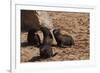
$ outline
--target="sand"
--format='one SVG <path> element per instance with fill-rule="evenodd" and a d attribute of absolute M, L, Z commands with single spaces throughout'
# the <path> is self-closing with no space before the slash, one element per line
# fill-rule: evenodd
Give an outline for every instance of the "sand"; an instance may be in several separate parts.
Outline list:
<path fill-rule="evenodd" d="M 73 38 L 75 42 L 75 45 L 70 48 L 61 48 L 56 46 L 52 46 L 53 52 L 53 53 L 57 52 L 58 54 L 56 56 L 45 59 L 43 59 L 39 58 L 39 48 L 33 46 L 25 45 L 26 42 L 27 44 L 27 32 L 22 32 L 21 35 L 21 43 L 24 43 L 21 46 L 21 62 L 25 63 L 28 62 L 40 62 L 55 61 L 66 61 L 81 60 L 89 60 L 90 56 L 89 50 L 90 52 L 89 43 L 89 36 L 90 38 L 89 34 L 90 36 L 89 29 L 89 13 L 83 13 L 67 12 L 48 12 L 48 14 L 52 17 L 52 21 L 53 25 L 57 28 L 60 28 L 61 30 L 66 32 L 66 34 L 71 35 Z"/>

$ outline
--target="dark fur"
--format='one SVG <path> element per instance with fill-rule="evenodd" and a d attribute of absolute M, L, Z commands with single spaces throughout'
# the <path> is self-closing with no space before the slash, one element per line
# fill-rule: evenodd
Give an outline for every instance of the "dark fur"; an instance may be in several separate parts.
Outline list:
<path fill-rule="evenodd" d="M 49 29 L 45 27 L 41 27 L 41 31 L 43 32 L 43 36 L 44 36 L 43 42 L 40 48 L 40 56 L 43 58 L 47 58 L 53 56 L 53 52 L 51 47 L 53 39 L 52 35 Z"/>
<path fill-rule="evenodd" d="M 40 25 L 39 20 L 37 16 L 37 12 L 34 10 L 21 10 L 21 31 L 29 31 L 30 29 L 34 31 L 34 32 L 38 30 L 40 30 Z"/>
<path fill-rule="evenodd" d="M 55 38 L 57 42 L 57 44 L 58 46 L 63 48 L 68 47 L 72 47 L 70 46 L 74 45 L 74 41 L 72 37 L 69 35 L 63 35 L 61 34 L 59 29 L 55 29 L 54 31 L 53 29 L 53 33 Z"/>
<path fill-rule="evenodd" d="M 29 45 L 33 45 L 37 47 L 39 47 L 41 43 L 40 44 L 40 40 L 39 35 L 34 33 L 33 30 L 30 30 L 28 33 L 28 39 L 27 37 L 28 43 Z"/>
<path fill-rule="evenodd" d="M 36 37 L 35 34 L 35 32 L 39 31 L 41 26 L 40 25 L 39 20 L 37 16 L 37 12 L 34 10 L 21 10 L 21 31 L 24 32 L 24 31 L 29 33 L 28 34 L 27 40 L 29 44 L 33 44 L 34 42 L 34 37 Z"/>
<path fill-rule="evenodd" d="M 40 38 L 38 34 L 35 34 L 33 41 L 34 41 L 34 45 L 37 47 L 40 47 L 41 43 Z"/>
<path fill-rule="evenodd" d="M 37 17 L 37 12 L 34 10 L 21 10 L 21 31 L 24 32 L 28 32 L 28 37 L 27 38 L 28 44 L 33 45 L 35 44 L 36 46 L 40 45 L 40 40 L 39 36 L 35 34 L 37 31 L 42 31 L 44 36 L 43 42 L 40 47 L 40 56 L 43 58 L 45 58 L 53 56 L 52 48 L 51 47 L 52 41 L 53 39 L 51 34 L 48 28 L 44 27 L 41 27 L 38 16 Z"/>

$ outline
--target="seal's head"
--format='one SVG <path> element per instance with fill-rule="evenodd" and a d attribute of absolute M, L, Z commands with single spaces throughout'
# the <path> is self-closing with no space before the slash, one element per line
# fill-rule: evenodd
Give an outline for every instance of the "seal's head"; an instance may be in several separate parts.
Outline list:
<path fill-rule="evenodd" d="M 56 35 L 60 33 L 60 29 L 54 29 L 53 32 L 54 35 Z"/>

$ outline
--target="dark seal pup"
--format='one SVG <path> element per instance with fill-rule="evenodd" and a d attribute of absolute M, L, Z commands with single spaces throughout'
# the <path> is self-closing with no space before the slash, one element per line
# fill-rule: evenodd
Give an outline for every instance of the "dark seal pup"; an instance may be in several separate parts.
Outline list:
<path fill-rule="evenodd" d="M 45 27 L 41 27 L 41 31 L 43 32 L 44 39 L 43 37 L 43 42 L 40 48 L 40 57 L 43 58 L 48 58 L 53 56 L 56 55 L 56 54 L 53 55 L 53 51 L 51 47 L 53 39 L 52 35 L 49 29 Z"/>
<path fill-rule="evenodd" d="M 74 45 L 74 41 L 72 37 L 70 35 L 66 35 L 65 33 L 65 35 L 61 34 L 60 30 L 58 29 L 54 29 L 53 32 L 55 38 L 57 42 L 57 44 L 58 46 L 63 48 L 68 47 L 72 47 L 70 46 Z"/>

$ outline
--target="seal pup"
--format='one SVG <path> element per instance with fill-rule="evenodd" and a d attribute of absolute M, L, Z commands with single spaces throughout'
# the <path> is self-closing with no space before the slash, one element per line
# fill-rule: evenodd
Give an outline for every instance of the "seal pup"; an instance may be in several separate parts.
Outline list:
<path fill-rule="evenodd" d="M 52 35 L 50 31 L 47 27 L 41 27 L 41 31 L 43 32 L 44 39 L 43 37 L 43 43 L 41 44 L 40 51 L 40 57 L 43 58 L 48 58 L 54 56 L 53 53 L 52 47 L 51 49 L 53 39 Z"/>
<path fill-rule="evenodd" d="M 68 47 L 72 47 L 70 46 L 74 45 L 74 41 L 72 37 L 72 36 L 65 34 L 61 34 L 60 29 L 54 29 L 53 32 L 55 38 L 57 42 L 57 44 L 58 46 L 63 48 Z"/>

